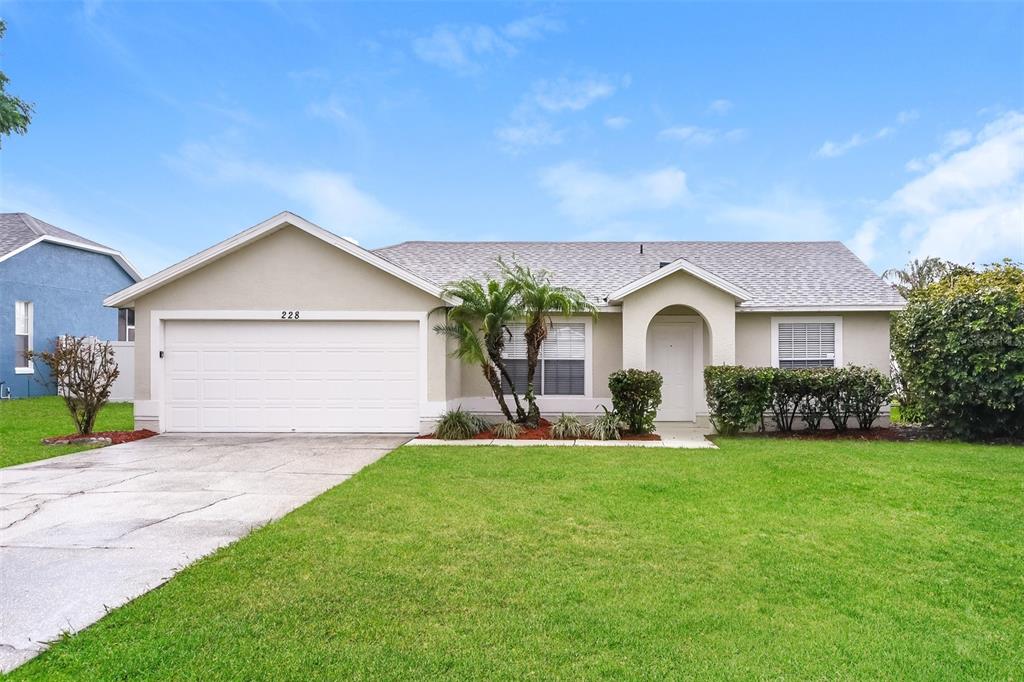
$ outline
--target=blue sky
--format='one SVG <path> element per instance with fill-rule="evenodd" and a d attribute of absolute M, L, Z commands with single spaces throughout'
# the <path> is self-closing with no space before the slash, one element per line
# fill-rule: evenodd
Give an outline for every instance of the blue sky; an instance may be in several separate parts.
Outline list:
<path fill-rule="evenodd" d="M 3 7 L 9 26 L 2 50 L 11 91 L 36 103 L 36 114 L 28 136 L 6 139 L 0 160 L 2 210 L 21 210 L 121 249 L 148 274 L 287 208 L 370 248 L 407 239 L 758 239 L 842 239 L 878 270 L 905 262 L 909 253 L 985 263 L 1006 256 L 1024 259 L 1024 4 L 980 4 L 675 5 L 174 3 L 32 3 L 8 0 Z"/>

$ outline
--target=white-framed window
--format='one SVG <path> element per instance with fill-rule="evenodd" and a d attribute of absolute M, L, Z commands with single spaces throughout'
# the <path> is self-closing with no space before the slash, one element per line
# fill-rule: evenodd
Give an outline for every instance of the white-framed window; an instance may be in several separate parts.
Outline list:
<path fill-rule="evenodd" d="M 33 350 L 32 328 L 33 324 L 33 306 L 31 301 L 15 301 L 15 373 L 30 373 L 34 371 L 33 364 L 28 354 Z"/>
<path fill-rule="evenodd" d="M 127 342 L 135 342 L 135 316 L 134 309 L 126 308 L 118 309 L 118 341 Z"/>
<path fill-rule="evenodd" d="M 842 317 L 821 317 L 809 316 L 807 317 L 772 317 L 771 324 L 772 365 L 781 368 L 792 368 L 839 367 L 843 366 L 842 331 Z"/>
<path fill-rule="evenodd" d="M 535 392 L 542 396 L 586 396 L 587 326 L 585 322 L 555 322 L 549 330 L 548 335 L 542 346 L 535 379 Z M 524 335 L 525 325 L 518 323 L 509 326 L 512 336 L 506 343 L 504 355 L 506 366 L 519 392 L 525 392 L 527 375 L 526 343 Z M 508 384 L 503 378 L 504 392 L 510 392 Z"/>

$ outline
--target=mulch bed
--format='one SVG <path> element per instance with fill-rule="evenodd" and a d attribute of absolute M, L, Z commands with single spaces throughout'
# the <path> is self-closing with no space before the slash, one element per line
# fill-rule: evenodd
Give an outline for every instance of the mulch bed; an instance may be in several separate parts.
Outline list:
<path fill-rule="evenodd" d="M 101 443 L 108 440 L 110 444 L 120 444 L 143 439 L 158 435 L 157 433 L 147 429 L 142 429 L 133 431 L 119 431 L 97 432 L 88 435 L 74 434 L 44 438 L 42 442 L 49 445 L 63 445 L 89 443 Z"/>
<path fill-rule="evenodd" d="M 843 440 L 866 441 L 896 441 L 901 442 L 923 440 L 939 440 L 944 437 L 934 430 L 920 427 L 906 426 L 893 426 L 889 427 L 881 427 L 864 430 L 855 427 L 844 431 L 836 431 L 832 429 L 824 429 L 813 432 L 799 430 L 790 432 L 770 431 L 755 433 L 742 433 L 740 437 L 800 440 L 817 440 L 828 441 Z M 711 436 L 712 440 L 719 436 Z"/>
<path fill-rule="evenodd" d="M 551 430 L 552 424 L 547 420 L 542 418 L 539 423 L 538 427 L 533 429 L 525 429 L 517 436 L 516 440 L 555 440 L 551 434 Z M 620 439 L 627 440 L 660 441 L 662 437 L 656 434 L 639 434 L 623 433 Z M 498 438 L 490 428 L 474 436 L 473 439 L 490 440 Z M 437 438 L 434 434 L 419 436 L 419 438 Z"/>

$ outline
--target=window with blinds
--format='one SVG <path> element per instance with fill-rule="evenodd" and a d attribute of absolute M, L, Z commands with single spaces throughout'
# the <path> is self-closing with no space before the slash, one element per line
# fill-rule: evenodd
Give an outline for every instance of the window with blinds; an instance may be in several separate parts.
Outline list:
<path fill-rule="evenodd" d="M 800 368 L 835 367 L 836 336 L 835 322 L 778 322 L 778 356 L 780 368 Z"/>
<path fill-rule="evenodd" d="M 542 346 L 535 379 L 535 390 L 538 395 L 585 395 L 585 325 L 581 323 L 554 323 Z M 504 356 L 509 373 L 518 391 L 525 392 L 527 373 L 526 346 L 524 335 L 525 324 L 514 324 L 509 327 L 513 338 L 506 342 Z M 503 388 L 507 394 L 511 391 L 507 381 L 503 380 Z"/>
<path fill-rule="evenodd" d="M 33 365 L 28 355 L 32 349 L 32 327 L 33 307 L 31 302 L 25 301 L 15 301 L 15 370 L 31 371 Z"/>

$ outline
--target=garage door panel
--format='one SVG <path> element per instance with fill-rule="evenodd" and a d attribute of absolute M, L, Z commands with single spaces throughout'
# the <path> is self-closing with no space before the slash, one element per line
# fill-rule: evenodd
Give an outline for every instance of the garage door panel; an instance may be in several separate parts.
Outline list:
<path fill-rule="evenodd" d="M 165 326 L 165 372 L 167 429 L 173 431 L 414 431 L 418 428 L 419 362 L 417 322 L 321 321 L 234 321 L 220 320 L 186 321 L 171 320 Z"/>

